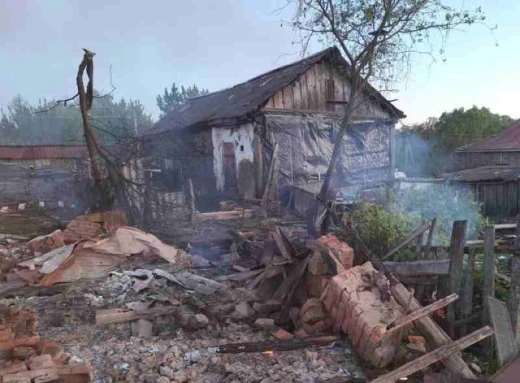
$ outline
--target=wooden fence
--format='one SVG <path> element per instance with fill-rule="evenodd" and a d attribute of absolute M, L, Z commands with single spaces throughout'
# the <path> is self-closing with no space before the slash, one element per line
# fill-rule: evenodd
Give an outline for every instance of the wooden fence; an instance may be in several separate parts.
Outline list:
<path fill-rule="evenodd" d="M 455 293 L 461 298 L 453 304 L 447 307 L 445 322 L 451 336 L 467 334 L 468 324 L 480 320 L 489 323 L 489 315 L 487 311 L 485 302 L 488 297 L 495 297 L 495 274 L 511 285 L 510 301 L 506 303 L 509 309 L 512 328 L 516 330 L 520 299 L 520 234 L 517 241 L 513 239 L 496 240 L 495 232 L 507 229 L 520 233 L 520 226 L 516 224 L 505 224 L 486 227 L 483 232 L 484 239 L 466 241 L 467 221 L 456 221 L 453 226 L 450 247 L 437 247 L 431 246 L 431 239 L 435 225 L 435 220 L 417 229 L 403 244 L 408 245 L 417 239 L 416 251 L 420 259 L 414 262 L 384 262 L 385 268 L 394 274 L 410 288 L 414 289 L 416 298 L 424 303 L 426 298 L 436 291 L 436 300 Z M 484 278 L 482 298 L 482 305 L 484 312 L 473 315 L 474 303 L 474 280 L 477 267 L 477 254 L 483 254 L 482 266 Z M 496 252 L 513 254 L 511 278 L 495 272 L 495 256 Z M 437 254 L 442 253 L 448 257 L 444 259 L 432 259 L 432 250 L 436 250 Z M 422 237 L 429 228 L 428 239 L 425 246 Z M 464 270 L 464 262 L 468 266 Z M 388 253 L 383 259 L 388 258 Z"/>

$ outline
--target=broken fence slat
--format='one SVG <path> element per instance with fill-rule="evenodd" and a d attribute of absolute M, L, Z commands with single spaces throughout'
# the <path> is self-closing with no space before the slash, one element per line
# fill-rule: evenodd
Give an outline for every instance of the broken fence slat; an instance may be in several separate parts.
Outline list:
<path fill-rule="evenodd" d="M 96 326 L 102 326 L 110 324 L 130 322 L 142 318 L 151 318 L 163 315 L 172 314 L 178 310 L 175 308 L 168 307 L 166 308 L 158 307 L 156 308 L 151 308 L 148 312 L 140 314 L 132 310 L 120 309 L 113 309 L 97 310 L 96 313 L 96 319 L 95 317 Z"/>
<path fill-rule="evenodd" d="M 505 304 L 494 297 L 488 296 L 487 299 L 487 305 L 489 312 L 491 322 L 495 331 L 495 336 L 499 360 L 501 365 L 505 364 L 515 357 L 518 353 L 515 341 L 515 336 L 513 332 L 508 310 Z"/>
<path fill-rule="evenodd" d="M 423 233 L 430 228 L 430 222 L 426 222 L 423 224 L 418 228 L 407 238 L 402 242 L 389 251 L 389 252 L 382 257 L 381 260 L 385 260 L 392 256 L 395 253 L 410 243 Z"/>
<path fill-rule="evenodd" d="M 405 326 L 410 323 L 415 321 L 440 309 L 457 300 L 459 296 L 456 294 L 452 294 L 431 304 L 427 306 L 418 309 L 402 317 L 391 323 L 387 326 L 387 330 L 394 331 Z"/>
<path fill-rule="evenodd" d="M 393 383 L 429 366 L 430 365 L 466 348 L 484 339 L 493 334 L 493 330 L 488 326 L 486 326 L 456 341 L 452 341 L 414 360 L 409 362 L 398 368 L 370 382 L 372 383 Z"/>
<path fill-rule="evenodd" d="M 439 347 L 449 343 L 451 339 L 438 324 L 429 317 L 425 316 L 416 321 L 416 325 L 418 328 L 434 346 Z M 459 353 L 454 353 L 454 354 L 442 361 L 452 372 L 461 374 L 464 377 L 470 379 L 475 378 L 474 373 L 469 368 Z M 400 305 L 405 306 L 410 298 L 410 294 L 404 285 L 400 283 L 391 286 L 392 295 Z M 412 298 L 411 302 L 410 309 L 417 310 L 422 307 L 416 299 Z"/>

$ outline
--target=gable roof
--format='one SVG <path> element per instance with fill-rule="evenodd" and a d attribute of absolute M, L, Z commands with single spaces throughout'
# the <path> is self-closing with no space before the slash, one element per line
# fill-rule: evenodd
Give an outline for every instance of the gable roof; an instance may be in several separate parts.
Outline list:
<path fill-rule="evenodd" d="M 491 151 L 520 151 L 520 120 L 517 120 L 505 130 L 498 134 L 499 135 L 490 136 L 480 141 L 457 150 L 459 152 Z"/>
<path fill-rule="evenodd" d="M 226 89 L 190 99 L 184 104 L 175 110 L 168 113 L 157 122 L 149 133 L 157 133 L 172 129 L 179 129 L 214 120 L 242 117 L 259 109 L 275 94 L 296 80 L 316 63 L 326 59 L 338 62 L 342 65 L 348 65 L 337 47 L 331 47 L 306 58 L 270 71 L 247 81 Z M 365 90 L 390 114 L 400 118 L 405 117 L 404 113 L 394 106 L 369 84 Z"/>

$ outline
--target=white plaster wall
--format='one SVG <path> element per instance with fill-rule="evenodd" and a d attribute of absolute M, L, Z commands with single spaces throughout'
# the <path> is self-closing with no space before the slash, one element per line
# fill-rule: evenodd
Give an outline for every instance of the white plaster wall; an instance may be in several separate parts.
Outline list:
<path fill-rule="evenodd" d="M 222 191 L 224 190 L 224 179 L 223 156 L 223 142 L 233 142 L 235 150 L 236 174 L 239 175 L 239 165 L 242 160 L 246 159 L 252 162 L 254 158 L 253 147 L 254 129 L 252 124 L 248 123 L 235 128 L 212 127 L 213 159 L 214 172 L 216 179 L 216 184 L 217 190 Z"/>

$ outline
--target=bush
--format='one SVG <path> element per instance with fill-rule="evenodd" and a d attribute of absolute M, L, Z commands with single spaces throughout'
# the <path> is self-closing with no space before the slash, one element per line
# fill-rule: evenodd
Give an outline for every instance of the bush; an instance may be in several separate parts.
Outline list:
<path fill-rule="evenodd" d="M 404 239 L 420 224 L 420 220 L 397 211 L 391 211 L 380 205 L 368 203 L 362 203 L 351 212 L 345 215 L 344 219 L 347 229 L 347 236 L 351 237 L 350 241 L 356 242 L 353 238 L 355 231 L 371 251 L 380 256 L 382 256 Z"/>

